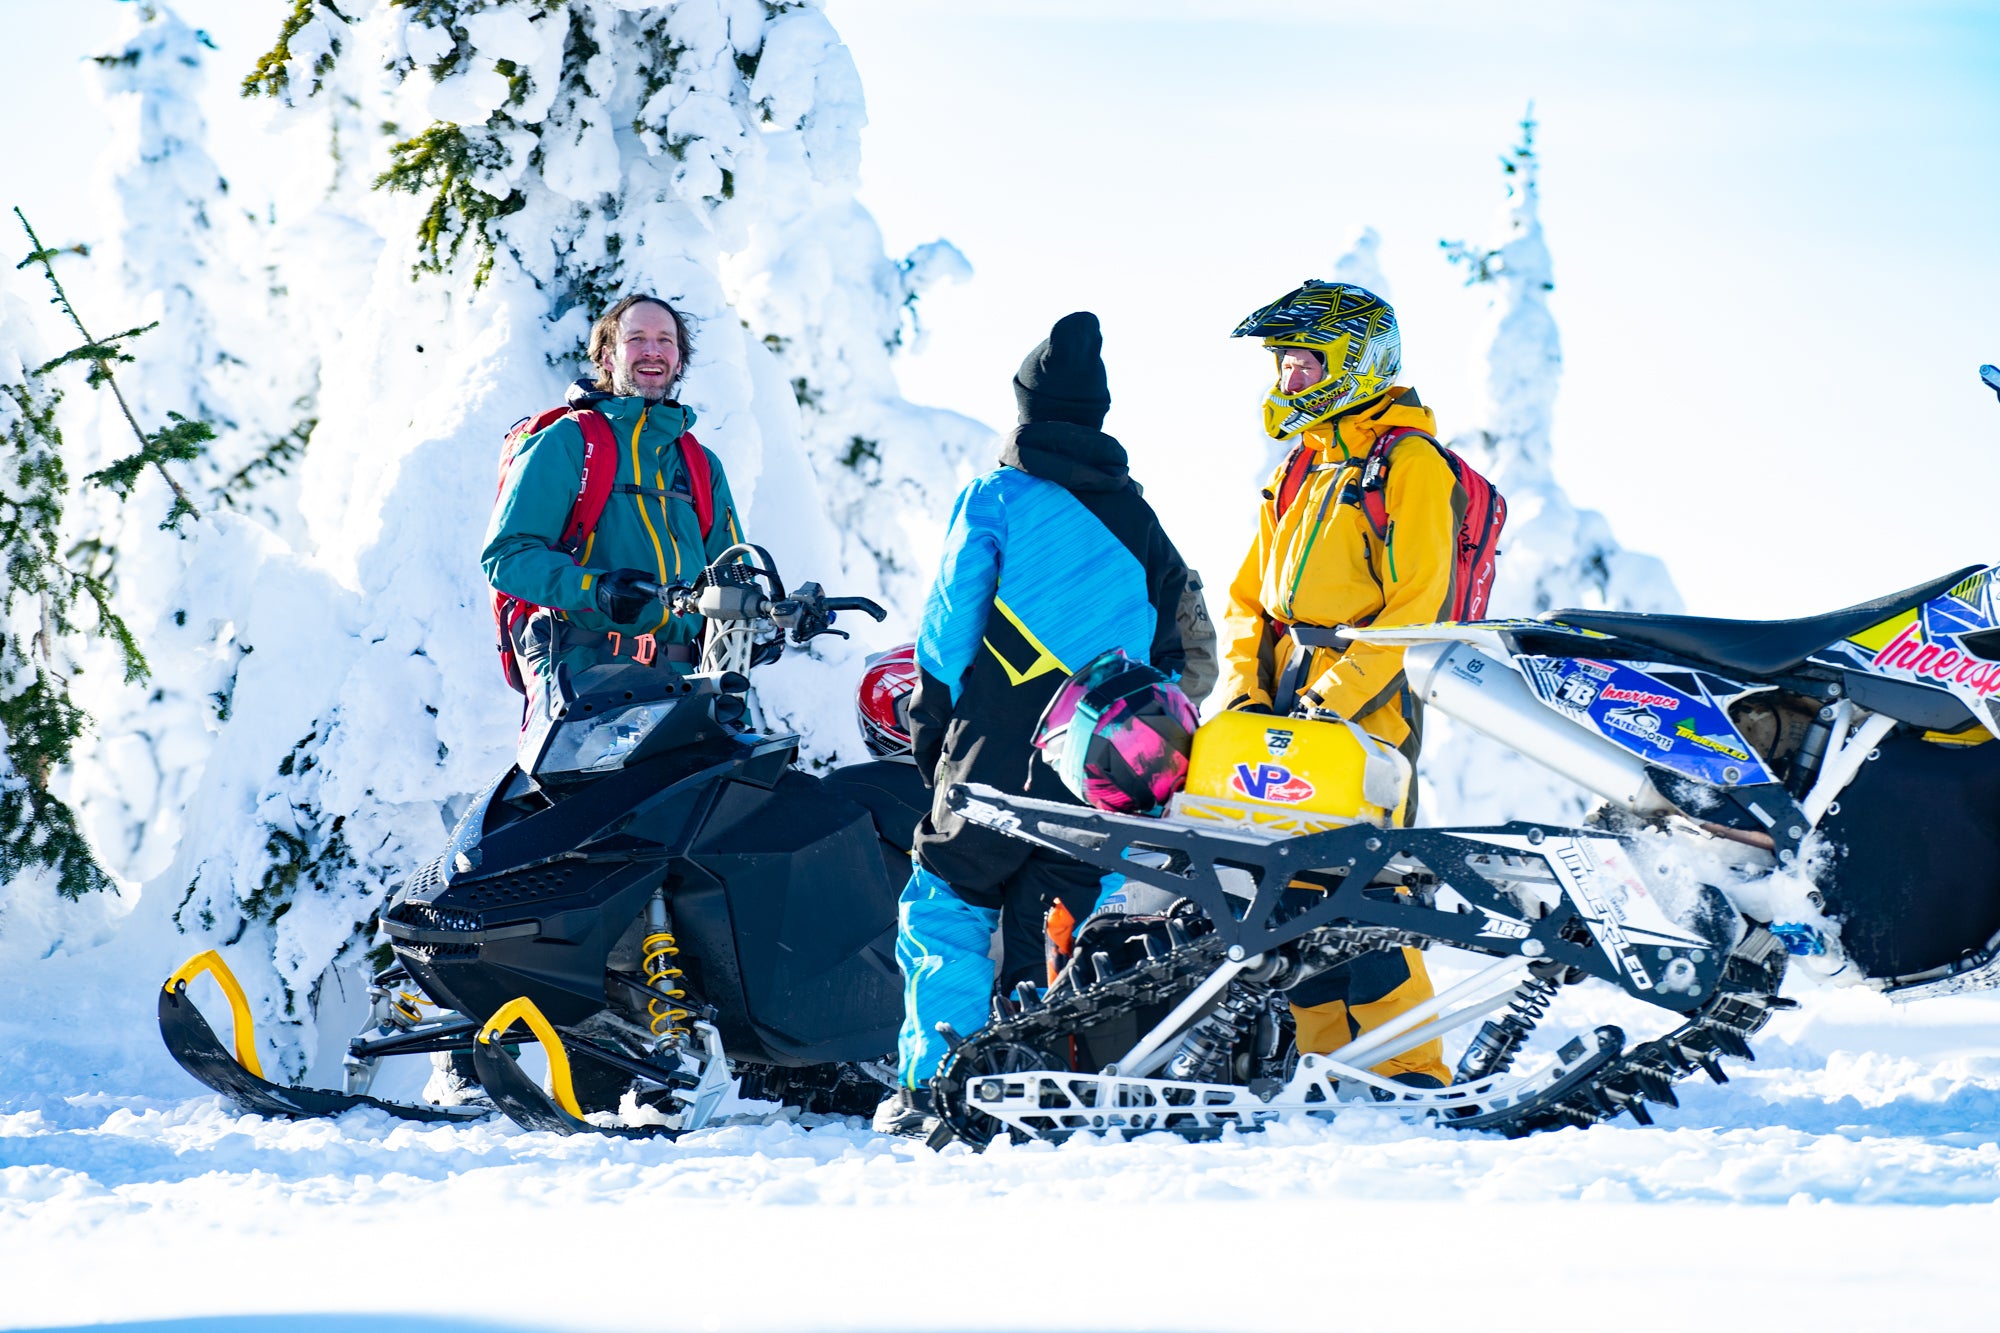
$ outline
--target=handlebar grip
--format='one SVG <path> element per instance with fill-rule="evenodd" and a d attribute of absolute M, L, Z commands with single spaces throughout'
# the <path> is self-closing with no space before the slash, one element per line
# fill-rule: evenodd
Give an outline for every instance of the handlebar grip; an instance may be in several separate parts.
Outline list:
<path fill-rule="evenodd" d="M 824 599 L 823 605 L 827 611 L 832 612 L 847 610 L 859 610 L 878 622 L 886 621 L 887 612 L 876 603 L 866 597 L 840 597 Z"/>

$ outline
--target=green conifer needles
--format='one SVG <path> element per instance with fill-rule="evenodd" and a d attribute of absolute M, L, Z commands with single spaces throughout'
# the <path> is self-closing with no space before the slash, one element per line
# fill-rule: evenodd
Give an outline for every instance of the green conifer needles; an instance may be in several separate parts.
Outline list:
<path fill-rule="evenodd" d="M 375 188 L 418 194 L 430 191 L 432 202 L 418 228 L 419 244 L 426 258 L 418 264 L 420 271 L 440 273 L 456 258 L 468 236 L 474 237 L 481 257 L 474 276 L 474 285 L 483 285 L 494 263 L 495 241 L 489 229 L 493 222 L 520 210 L 526 202 L 522 192 L 512 191 L 503 199 L 486 192 L 473 182 L 479 175 L 504 169 L 508 164 L 508 149 L 488 135 L 472 136 L 456 125 L 436 123 L 417 135 L 391 146 L 392 166 L 375 180 Z"/>
<path fill-rule="evenodd" d="M 39 370 L 20 365 L 20 378 L 0 379 L 0 609 L 0 885 L 36 870 L 53 874 L 56 890 L 70 900 L 113 885 L 93 856 L 73 812 L 49 790 L 52 775 L 66 765 L 90 718 L 70 697 L 70 679 L 79 671 L 74 650 L 85 633 L 77 612 L 87 602 L 95 612 L 97 632 L 117 645 L 127 681 L 143 680 L 147 667 L 129 630 L 110 607 L 108 591 L 100 582 L 68 565 L 60 551 L 61 532 L 69 485 L 57 416 L 60 395 Z M 0 374 L 15 374 L 11 361 Z"/>
<path fill-rule="evenodd" d="M 170 425 L 149 433 L 140 425 L 117 383 L 113 365 L 134 361 L 123 345 L 157 327 L 157 323 L 133 328 L 100 340 L 92 336 L 78 316 L 52 264 L 63 251 L 45 247 L 19 207 L 13 210 L 31 241 L 31 252 L 16 268 L 39 264 L 54 293 L 52 300 L 85 341 L 34 370 L 39 379 L 63 365 L 80 363 L 90 366 L 85 382 L 93 389 L 109 388 L 139 444 L 138 451 L 88 475 L 86 480 L 109 487 L 123 500 L 147 468 L 156 468 L 174 496 L 162 528 L 177 531 L 181 519 L 201 517 L 187 491 L 166 464 L 197 459 L 215 434 L 210 424 L 169 412 Z"/>
<path fill-rule="evenodd" d="M 282 24 L 277 42 L 270 51 L 259 57 L 251 73 L 240 84 L 241 96 L 250 97 L 261 95 L 284 99 L 290 86 L 291 42 L 316 16 L 316 10 L 325 9 L 330 17 L 344 24 L 349 20 L 329 0 L 295 0 L 292 11 Z M 335 58 L 331 51 L 316 56 L 312 68 L 313 82 L 310 92 L 318 93 L 324 76 L 334 68 Z"/>

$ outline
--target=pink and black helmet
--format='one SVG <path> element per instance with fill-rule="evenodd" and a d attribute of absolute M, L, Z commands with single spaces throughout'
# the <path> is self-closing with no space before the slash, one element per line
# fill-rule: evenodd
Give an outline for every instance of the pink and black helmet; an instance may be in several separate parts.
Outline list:
<path fill-rule="evenodd" d="M 1119 813 L 1152 814 L 1185 785 L 1197 715 L 1194 705 L 1170 678 L 1150 665 L 1129 659 L 1117 648 L 1096 657 L 1064 682 L 1044 711 L 1032 742 L 1074 795 L 1096 808 Z"/>

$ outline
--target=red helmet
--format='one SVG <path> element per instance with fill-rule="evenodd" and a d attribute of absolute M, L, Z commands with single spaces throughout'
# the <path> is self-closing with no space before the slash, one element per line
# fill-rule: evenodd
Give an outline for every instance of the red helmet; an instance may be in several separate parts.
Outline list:
<path fill-rule="evenodd" d="M 857 690 L 857 717 L 867 747 L 878 758 L 911 754 L 912 750 L 909 716 L 910 705 L 919 674 L 914 643 L 869 656 Z"/>

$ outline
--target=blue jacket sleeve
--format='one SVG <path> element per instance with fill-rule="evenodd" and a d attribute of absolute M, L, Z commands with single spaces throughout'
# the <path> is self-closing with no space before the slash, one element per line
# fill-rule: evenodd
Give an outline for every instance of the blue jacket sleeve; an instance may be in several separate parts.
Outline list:
<path fill-rule="evenodd" d="M 1005 546 L 1005 509 L 982 478 L 971 483 L 957 498 L 947 534 L 940 569 L 927 597 L 916 646 L 920 677 L 911 702 L 911 727 L 914 751 L 920 768 L 928 780 L 943 749 L 943 734 L 986 629 L 986 619 L 998 586 Z"/>

